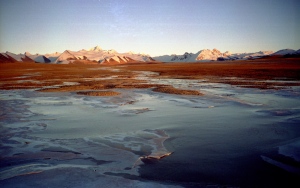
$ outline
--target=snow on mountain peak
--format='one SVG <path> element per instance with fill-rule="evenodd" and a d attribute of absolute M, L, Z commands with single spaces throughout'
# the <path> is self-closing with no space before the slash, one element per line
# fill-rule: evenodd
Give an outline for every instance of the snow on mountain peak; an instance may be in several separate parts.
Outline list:
<path fill-rule="evenodd" d="M 65 64 L 69 63 L 69 60 L 75 60 L 77 59 L 76 56 L 73 55 L 70 51 L 66 50 L 63 52 L 63 53 L 58 56 L 54 63 L 56 64 L 59 63 L 67 63 Z"/>
<path fill-rule="evenodd" d="M 271 51 L 263 51 L 251 53 L 232 53 L 228 51 L 226 51 L 223 53 L 219 50 L 215 48 L 213 49 L 205 49 L 201 50 L 196 53 L 187 53 L 187 52 L 182 55 L 174 55 L 176 54 L 154 57 L 155 61 L 156 60 L 164 62 L 188 62 L 209 61 L 218 61 L 244 59 L 250 59 L 257 58 L 269 55 L 271 55 L 274 53 Z"/>
<path fill-rule="evenodd" d="M 229 51 L 227 51 L 223 53 L 223 56 L 230 56 L 231 54 L 231 52 Z"/>
<path fill-rule="evenodd" d="M 221 52 L 215 48 L 212 50 L 213 55 L 214 54 L 220 54 Z"/>
<path fill-rule="evenodd" d="M 25 52 L 24 55 L 29 56 L 33 55 L 32 54 L 28 52 Z"/>
<path fill-rule="evenodd" d="M 112 49 L 105 51 L 109 54 L 114 54 L 118 53 L 116 50 Z"/>
<path fill-rule="evenodd" d="M 294 54 L 296 51 L 292 49 L 284 49 L 280 50 L 274 53 L 273 55 L 281 55 Z"/>
<path fill-rule="evenodd" d="M 101 47 L 97 45 L 97 46 L 94 47 L 89 49 L 88 51 L 102 51 L 102 48 Z"/>
<path fill-rule="evenodd" d="M 56 52 L 55 53 L 42 55 L 38 54 L 33 55 L 26 51 L 24 54 L 14 54 L 10 52 L 1 53 L 3 59 L 6 59 L 6 61 L 24 61 L 31 60 L 36 62 L 45 63 L 69 63 L 75 60 L 88 60 L 100 63 L 107 64 L 119 64 L 137 62 L 149 62 L 157 60 L 163 62 L 187 62 L 216 61 L 237 60 L 241 60 L 254 59 L 261 58 L 267 56 L 288 56 L 286 57 L 294 56 L 298 57 L 300 54 L 300 49 L 296 51 L 292 49 L 283 49 L 276 52 L 270 51 L 261 51 L 250 53 L 233 53 L 226 51 L 223 53 L 219 50 L 215 48 L 211 50 L 212 49 L 205 49 L 201 50 L 196 53 L 192 53 L 186 52 L 181 55 L 171 54 L 173 55 L 166 55 L 158 56 L 153 58 L 147 54 L 141 53 L 135 53 L 131 51 L 124 53 L 120 53 L 113 49 L 109 50 L 103 50 L 100 46 L 96 46 L 88 50 L 72 51 L 66 50 L 62 53 Z"/>
<path fill-rule="evenodd" d="M 218 50 L 214 48 L 213 50 L 205 49 L 201 51 L 200 52 L 196 59 L 197 60 L 217 60 L 218 57 L 223 57 L 223 54 Z"/>

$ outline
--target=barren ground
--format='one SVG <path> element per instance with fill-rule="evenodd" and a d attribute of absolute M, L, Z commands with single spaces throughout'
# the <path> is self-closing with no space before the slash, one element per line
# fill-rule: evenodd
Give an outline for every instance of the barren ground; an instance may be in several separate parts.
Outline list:
<path fill-rule="evenodd" d="M 264 59 L 244 61 L 215 62 L 199 63 L 177 63 L 155 64 L 137 64 L 116 66 L 112 66 L 72 64 L 67 65 L 26 63 L 10 63 L 0 64 L 0 89 L 39 89 L 44 92 L 96 91 L 103 91 L 93 94 L 100 96 L 116 95 L 117 93 L 108 90 L 122 88 L 153 88 L 154 91 L 174 94 L 193 95 L 201 95 L 201 93 L 196 91 L 189 91 L 164 85 L 150 84 L 145 80 L 135 79 L 141 71 L 149 71 L 158 73 L 150 77 L 158 78 L 181 79 L 194 79 L 205 80 L 208 82 L 229 84 L 244 87 L 264 89 L 278 89 L 293 86 L 300 86 L 300 58 L 275 58 L 273 59 Z"/>

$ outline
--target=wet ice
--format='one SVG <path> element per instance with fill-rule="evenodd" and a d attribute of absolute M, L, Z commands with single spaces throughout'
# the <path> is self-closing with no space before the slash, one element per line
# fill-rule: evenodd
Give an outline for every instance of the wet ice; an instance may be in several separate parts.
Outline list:
<path fill-rule="evenodd" d="M 175 87 L 195 89 L 205 93 L 205 96 L 178 96 L 154 92 L 150 89 L 138 90 L 118 90 L 122 95 L 111 97 L 98 97 L 80 96 L 73 93 L 42 93 L 31 90 L 25 90 L 1 91 L 1 142 L 0 151 L 2 162 L 0 168 L 0 180 L 7 186 L 18 184 L 16 180 L 22 180 L 24 186 L 28 186 L 39 177 L 47 178 L 43 181 L 36 184 L 42 186 L 44 182 L 53 187 L 64 179 L 69 179 L 68 183 L 64 182 L 68 187 L 78 180 L 87 181 L 94 185 L 105 182 L 106 185 L 115 186 L 118 182 L 127 185 L 146 185 L 157 186 L 186 185 L 181 182 L 199 183 L 203 185 L 234 185 L 243 186 L 244 184 L 229 177 L 237 177 L 249 185 L 263 176 L 267 185 L 275 185 L 271 183 L 272 176 L 265 172 L 273 171 L 272 166 L 279 167 L 276 173 L 281 174 L 280 169 L 285 170 L 287 164 L 297 170 L 299 163 L 299 98 L 299 93 L 297 89 L 279 91 L 273 90 L 263 91 L 255 89 L 238 88 L 223 84 L 211 84 L 204 82 L 178 80 L 174 81 L 170 80 L 153 80 L 161 83 L 165 82 Z M 157 156 L 169 152 L 175 153 L 154 164 L 145 164 L 140 161 L 135 168 L 131 168 L 141 156 Z M 258 169 L 263 169 L 262 173 L 256 176 Z M 246 174 L 250 174 L 252 180 L 247 182 L 248 178 Z M 192 177 L 199 174 L 198 180 Z M 50 176 L 56 179 L 46 179 Z M 280 156 L 286 157 L 281 160 Z M 271 165 L 266 167 L 262 164 Z M 69 175 L 64 174 L 69 171 Z"/>

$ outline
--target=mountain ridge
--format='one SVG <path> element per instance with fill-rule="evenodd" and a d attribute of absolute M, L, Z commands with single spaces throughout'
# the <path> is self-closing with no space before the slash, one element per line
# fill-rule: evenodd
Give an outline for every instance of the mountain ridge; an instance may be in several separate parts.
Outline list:
<path fill-rule="evenodd" d="M 171 55 L 165 55 L 153 57 L 149 55 L 145 54 L 131 52 L 124 53 L 120 53 L 113 49 L 109 50 L 103 50 L 100 46 L 96 46 L 87 50 L 83 49 L 78 51 L 65 50 L 65 51 L 61 53 L 57 52 L 49 54 L 36 54 L 34 55 L 26 51 L 24 54 L 16 54 L 9 52 L 4 53 L 0 53 L 0 62 L 33 62 L 40 63 L 63 64 L 67 64 L 84 60 L 90 61 L 95 63 L 112 65 L 117 64 L 137 63 L 160 62 L 204 62 L 215 61 L 238 60 L 242 60 L 255 59 L 267 56 L 281 56 L 296 57 L 300 56 L 300 50 L 286 49 L 279 50 L 275 52 L 271 51 L 263 51 L 248 53 L 232 53 L 228 51 L 222 52 L 215 48 L 211 50 L 209 49 L 204 49 L 194 53 L 185 52 L 184 54 L 180 55 L 173 54 Z"/>
<path fill-rule="evenodd" d="M 228 51 L 226 51 L 223 53 L 218 50 L 214 48 L 215 49 L 209 50 L 211 49 L 204 49 L 199 51 L 195 53 L 190 53 L 186 52 L 182 55 L 175 55 L 177 54 L 170 55 L 166 55 L 153 57 L 154 59 L 158 61 L 169 62 L 197 62 L 214 61 L 235 60 L 243 60 L 259 58 L 265 56 L 276 54 L 272 51 L 263 51 L 248 53 L 232 53 Z M 288 53 L 282 55 L 287 55 L 287 54 L 292 51 L 286 51 Z"/>

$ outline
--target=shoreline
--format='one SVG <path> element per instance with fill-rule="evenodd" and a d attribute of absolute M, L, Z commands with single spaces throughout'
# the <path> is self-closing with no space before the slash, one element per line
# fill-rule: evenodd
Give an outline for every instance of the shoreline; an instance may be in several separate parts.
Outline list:
<path fill-rule="evenodd" d="M 64 170 L 80 174 L 80 181 L 96 183 L 107 181 L 109 185 L 113 185 L 120 178 L 131 184 L 133 177 L 138 183 L 146 181 L 152 184 L 157 183 L 178 186 L 192 185 L 199 186 L 240 186 L 285 185 L 286 181 L 297 182 L 295 178 L 274 165 L 273 161 L 285 164 L 286 160 L 281 161 L 274 146 L 281 148 L 300 147 L 294 141 L 299 138 L 299 129 L 296 125 L 299 121 L 299 87 L 278 91 L 273 89 L 265 90 L 239 88 L 226 84 L 213 84 L 207 79 L 185 79 L 161 77 L 157 74 L 147 74 L 151 72 L 133 72 L 132 76 L 120 69 L 129 67 L 112 67 L 114 71 L 118 68 L 121 79 L 108 74 L 85 78 L 81 82 L 76 78 L 68 78 L 68 75 L 53 75 L 57 81 L 59 76 L 65 76 L 59 86 L 49 86 L 49 90 L 59 87 L 66 92 L 39 92 L 35 90 L 1 90 L 3 98 L 2 104 L 6 107 L 2 117 L 4 124 L 3 141 L 6 161 L 16 164 L 9 167 L 5 173 L 12 173 L 13 177 L 1 181 L 4 185 L 13 185 L 17 183 L 16 179 L 23 179 L 22 184 L 28 185 L 43 176 L 44 181 L 54 182 L 50 177 L 64 176 Z M 157 93 L 151 89 L 160 86 L 203 91 L 204 96 L 174 95 Z M 96 97 L 76 94 L 70 90 L 82 88 L 96 87 L 95 89 L 82 91 L 98 92 L 97 88 L 106 88 L 105 91 L 122 93 L 116 96 Z M 30 76 L 38 78 L 42 82 L 51 81 L 50 77 L 40 78 L 43 72 L 38 74 L 28 73 L 22 76 Z M 36 159 L 47 166 L 37 166 L 29 169 L 25 166 L 32 163 L 32 159 Z M 17 166 L 28 171 L 26 175 L 20 175 L 13 170 Z M 18 158 L 24 158 L 23 163 L 18 163 Z M 34 174 L 39 170 L 45 170 L 41 173 Z M 45 154 L 47 158 L 38 158 Z M 238 181 L 230 177 L 238 177 Z M 290 145 L 282 146 L 283 142 Z M 77 71 L 76 76 L 82 76 Z M 283 174 L 285 179 L 279 179 Z M 124 77 L 126 73 L 130 78 Z M 85 69 L 82 74 L 87 74 Z M 270 153 L 270 147 L 274 153 Z"/>

